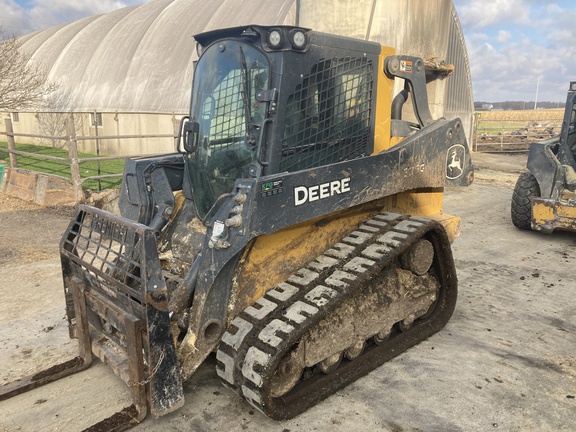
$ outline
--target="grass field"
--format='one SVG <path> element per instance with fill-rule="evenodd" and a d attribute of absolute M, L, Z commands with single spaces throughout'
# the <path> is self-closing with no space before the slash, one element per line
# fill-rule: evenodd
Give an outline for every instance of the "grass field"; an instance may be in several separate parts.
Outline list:
<path fill-rule="evenodd" d="M 505 152 L 528 151 L 531 142 L 549 139 L 560 133 L 565 108 L 555 109 L 521 110 L 503 110 L 479 111 L 475 113 L 475 132 L 472 140 L 474 151 L 492 151 Z"/>
<path fill-rule="evenodd" d="M 68 162 L 60 161 L 45 160 L 34 157 L 17 155 L 17 162 L 19 168 L 71 178 L 70 164 Z M 123 173 L 124 163 L 124 159 L 83 162 L 80 163 L 80 176 L 84 178 L 98 175 L 119 174 Z M 16 150 L 37 154 L 59 157 L 68 159 L 68 151 L 64 149 L 28 144 L 16 144 Z M 83 188 L 95 190 L 113 188 L 119 187 L 121 183 L 121 177 L 116 178 L 102 179 L 99 184 L 98 180 L 89 180 L 83 183 Z M 0 164 L 9 160 L 8 153 L 0 150 Z M 79 159 L 95 157 L 97 155 L 86 153 L 79 153 Z M 0 148 L 7 149 L 7 142 L 0 142 Z"/>
<path fill-rule="evenodd" d="M 564 112 L 564 108 L 559 108 L 557 109 L 533 110 L 510 110 L 506 111 L 502 110 L 482 111 L 477 112 L 482 120 L 492 120 L 499 121 L 503 120 L 510 121 L 555 120 L 558 119 L 562 119 Z"/>
<path fill-rule="evenodd" d="M 476 123 L 478 136 L 491 135 L 509 135 L 524 129 L 530 129 L 536 136 L 540 130 L 544 134 L 553 133 L 559 133 L 555 130 L 561 126 L 564 109 L 548 109 L 546 110 L 527 110 L 505 111 L 496 110 L 494 111 L 481 111 L 476 113 Z"/>

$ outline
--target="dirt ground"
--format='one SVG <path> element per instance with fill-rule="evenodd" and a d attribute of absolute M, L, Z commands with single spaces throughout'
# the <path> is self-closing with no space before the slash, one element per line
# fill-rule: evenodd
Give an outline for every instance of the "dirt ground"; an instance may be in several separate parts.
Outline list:
<path fill-rule="evenodd" d="M 448 189 L 445 198 L 445 211 L 463 217 L 462 234 L 453 245 L 459 280 L 459 299 L 455 313 L 445 329 L 292 420 L 280 422 L 269 420 L 220 383 L 210 358 L 185 385 L 186 406 L 158 421 L 148 417 L 135 431 L 207 431 L 365 431 L 572 431 L 576 400 L 576 233 L 557 233 L 550 235 L 517 230 L 510 222 L 510 198 L 523 158 L 479 156 L 475 161 L 478 179 L 471 187 Z M 0 347 L 0 385 L 76 355 L 76 342 L 68 340 L 58 253 L 59 240 L 74 211 L 65 207 L 45 209 L 0 194 Z M 88 370 L 0 403 L 0 431 L 78 431 L 130 403 L 127 387 L 106 367 L 98 362 Z"/>
<path fill-rule="evenodd" d="M 0 193 L 0 290 L 3 300 L 0 304 L 0 358 L 4 366 L 9 366 L 8 371 L 4 369 L 0 375 L 0 385 L 47 364 L 62 359 L 66 353 L 53 352 L 50 346 L 44 345 L 45 336 L 51 336 L 65 327 L 63 320 L 62 287 L 58 293 L 55 289 L 59 276 L 58 242 L 73 213 L 73 209 L 68 207 L 44 208 Z M 57 338 L 65 345 L 71 345 L 65 338 Z M 48 286 L 44 285 L 48 281 L 55 281 Z"/>

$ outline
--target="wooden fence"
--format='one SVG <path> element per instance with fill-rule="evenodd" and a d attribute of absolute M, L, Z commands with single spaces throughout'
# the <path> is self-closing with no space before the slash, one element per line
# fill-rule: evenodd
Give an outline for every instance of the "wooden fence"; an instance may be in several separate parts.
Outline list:
<path fill-rule="evenodd" d="M 78 204 L 84 201 L 83 183 L 89 180 L 100 180 L 108 178 L 121 177 L 122 173 L 114 174 L 108 174 L 84 177 L 81 177 L 80 165 L 82 162 L 114 160 L 123 159 L 130 157 L 138 157 L 144 155 L 101 156 L 86 158 L 78 158 L 78 142 L 85 140 L 107 140 L 112 139 L 116 140 L 142 138 L 172 138 L 176 142 L 178 134 L 176 129 L 173 134 L 122 135 L 115 135 L 77 136 L 73 118 L 72 116 L 65 118 L 66 136 L 55 136 L 19 133 L 14 133 L 11 118 L 5 118 L 5 132 L 0 131 L 0 135 L 5 135 L 7 138 L 8 149 L 0 148 L 0 151 L 8 152 L 10 165 L 11 168 L 18 168 L 18 155 L 67 163 L 70 167 L 71 180 L 74 190 L 75 199 Z M 39 154 L 16 150 L 15 137 L 22 137 L 43 139 L 65 141 L 68 154 L 67 158 Z"/>
<path fill-rule="evenodd" d="M 531 142 L 546 140 L 554 137 L 560 134 L 562 120 L 562 113 L 558 111 L 558 117 L 538 118 L 539 111 L 527 111 L 523 118 L 506 118 L 506 112 L 502 112 L 501 118 L 492 112 L 490 118 L 484 118 L 483 113 L 475 113 L 474 119 L 473 138 L 473 145 L 472 149 L 477 152 L 528 152 Z"/>

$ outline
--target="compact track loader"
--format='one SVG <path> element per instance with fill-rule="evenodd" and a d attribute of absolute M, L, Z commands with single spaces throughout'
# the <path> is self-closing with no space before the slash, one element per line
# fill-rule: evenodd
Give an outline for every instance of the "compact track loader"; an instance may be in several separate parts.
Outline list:
<path fill-rule="evenodd" d="M 576 102 L 576 82 L 571 82 L 567 98 L 561 132 L 559 136 L 546 141 L 531 144 L 527 164 L 528 172 L 522 173 L 518 179 L 512 196 L 511 213 L 512 222 L 517 227 L 523 229 L 530 229 L 550 233 L 556 229 L 561 230 L 576 231 Z"/>
<path fill-rule="evenodd" d="M 261 412 L 275 419 L 291 418 L 441 329 L 451 317 L 457 298 L 457 280 L 450 244 L 459 231 L 459 218 L 441 213 L 445 182 L 466 186 L 472 181 L 473 171 L 461 120 L 432 119 L 427 100 L 426 81 L 441 78 L 451 68 L 431 69 L 420 58 L 394 54 L 393 50 L 374 43 L 284 26 L 265 27 L 256 25 L 208 32 L 195 36 L 201 55 L 195 68 L 190 115 L 182 119 L 177 153 L 126 161 L 120 201 L 122 217 L 81 204 L 60 243 L 67 313 L 71 336 L 79 339 L 80 355 L 67 363 L 2 388 L 5 398 L 87 367 L 94 355 L 109 365 L 129 384 L 135 404 L 98 424 L 93 429 L 117 430 L 142 420 L 149 409 L 154 418 L 173 411 L 184 403 L 183 384 L 212 352 L 216 355 L 218 376 Z M 414 109 L 414 123 L 401 118 L 409 98 Z M 405 88 L 392 100 L 394 80 L 402 80 Z"/>

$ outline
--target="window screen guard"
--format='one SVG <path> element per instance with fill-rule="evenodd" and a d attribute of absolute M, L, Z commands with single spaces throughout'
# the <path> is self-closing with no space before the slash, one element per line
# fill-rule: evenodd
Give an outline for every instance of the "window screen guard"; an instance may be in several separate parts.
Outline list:
<path fill-rule="evenodd" d="M 372 142 L 371 123 L 373 89 L 373 63 L 365 58 L 346 58 L 322 59 L 312 67 L 310 73 L 304 76 L 288 99 L 284 133 L 280 169 L 289 172 L 316 167 L 364 156 L 371 151 Z"/>

